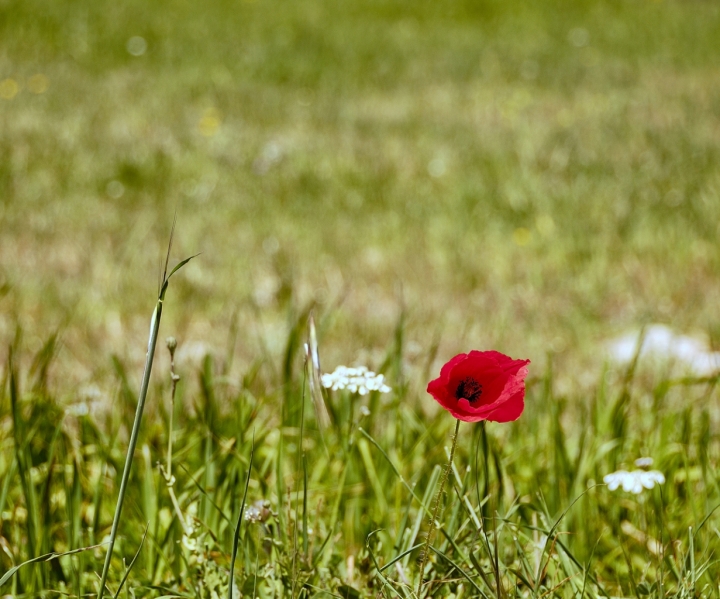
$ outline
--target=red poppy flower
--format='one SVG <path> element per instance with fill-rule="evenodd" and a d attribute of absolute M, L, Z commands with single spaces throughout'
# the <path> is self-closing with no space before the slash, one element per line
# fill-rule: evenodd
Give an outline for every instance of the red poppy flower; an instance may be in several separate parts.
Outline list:
<path fill-rule="evenodd" d="M 439 377 L 428 384 L 427 390 L 441 406 L 447 410 L 457 419 L 469 422 L 488 420 L 496 422 L 505 422 L 518 420 L 524 408 L 525 385 L 524 380 L 528 372 L 527 365 L 531 360 L 516 360 L 496 351 L 472 351 L 467 354 L 458 354 L 442 367 Z"/>

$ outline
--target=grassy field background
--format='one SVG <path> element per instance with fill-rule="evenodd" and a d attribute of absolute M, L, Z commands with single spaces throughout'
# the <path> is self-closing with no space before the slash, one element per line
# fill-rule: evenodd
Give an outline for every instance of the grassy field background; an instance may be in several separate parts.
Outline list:
<path fill-rule="evenodd" d="M 173 259 L 201 252 L 170 284 L 161 334 L 177 337 L 179 384 L 175 437 L 182 510 L 196 509 L 217 540 L 210 562 L 226 568 L 231 528 L 208 501 L 210 496 L 234 521 L 254 427 L 256 452 L 249 498 L 270 500 L 277 517 L 272 551 L 259 533 L 242 538 L 246 559 L 238 569 L 244 594 L 288 594 L 397 592 L 409 597 L 399 570 L 393 569 L 394 586 L 383 587 L 366 554 L 366 536 L 377 527 L 382 564 L 410 548 L 423 512 L 377 447 L 356 429 L 357 401 L 349 396 L 331 397 L 342 425 L 323 435 L 302 405 L 302 347 L 308 310 L 314 309 L 324 367 L 360 363 L 385 373 L 394 393 L 372 399 L 366 430 L 422 495 L 435 482 L 453 424 L 423 391 L 442 363 L 461 350 L 493 348 L 532 361 L 527 412 L 516 425 L 461 428 L 457 486 L 478 489 L 453 512 L 441 550 L 472 576 L 464 580 L 439 557 L 432 575 L 454 581 L 429 587 L 436 594 L 594 595 L 681 592 L 717 595 L 718 518 L 709 518 L 689 549 L 688 526 L 697 527 L 720 499 L 716 475 L 720 415 L 714 379 L 675 381 L 668 370 L 628 371 L 604 364 L 606 339 L 656 321 L 720 344 L 720 252 L 720 7 L 713 1 L 347 1 L 73 2 L 2 0 L 0 18 L 0 356 L 13 346 L 18 385 L 14 402 L 7 358 L 0 367 L 5 383 L 0 402 L 0 572 L 34 556 L 99 542 L 109 528 L 147 340 L 147 329 L 173 215 L 177 214 Z M 157 468 L 168 433 L 169 358 L 163 347 L 158 359 L 120 551 L 130 560 L 147 521 L 151 532 L 130 578 L 138 596 L 205 596 L 191 559 L 180 550 L 182 531 Z M 536 556 L 540 532 L 509 528 L 490 536 L 488 545 L 505 547 L 501 584 L 469 581 L 492 562 L 468 530 L 496 510 L 517 524 L 546 528 L 604 473 L 651 453 L 669 482 L 651 501 L 596 488 L 575 503 L 561 527 L 575 564 L 552 542 L 553 565 L 543 580 L 518 582 L 524 556 Z M 23 569 L 1 592 L 38 597 L 41 589 L 91 593 L 102 558 L 101 550 Z M 300 415 L 305 414 L 309 471 L 305 485 L 298 448 Z M 489 472 L 471 463 L 483 447 L 496 459 Z M 659 557 L 648 549 L 647 534 L 660 539 L 668 551 Z M 291 538 L 300 529 L 310 545 L 297 554 Z M 300 488 L 309 504 L 304 513 L 289 496 Z M 311 525 L 294 525 L 300 511 L 315 523 Z M 413 581 L 415 558 L 401 562 Z M 313 554 L 327 537 L 333 539 L 314 562 Z M 113 589 L 123 571 L 118 553 Z M 496 499 L 481 508 L 483 489 Z"/>

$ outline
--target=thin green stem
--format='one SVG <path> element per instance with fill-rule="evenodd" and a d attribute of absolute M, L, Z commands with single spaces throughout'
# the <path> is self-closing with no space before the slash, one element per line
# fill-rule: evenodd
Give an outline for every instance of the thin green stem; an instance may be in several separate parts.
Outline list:
<path fill-rule="evenodd" d="M 424 549 L 423 547 L 420 569 L 418 585 L 416 594 L 418 599 L 422 598 L 421 594 L 425 569 L 431 544 L 433 531 L 439 526 L 438 518 L 442 501 L 442 496 L 449 473 L 452 468 L 453 460 L 457 442 L 460 421 L 459 418 L 456 422 L 455 430 L 452 439 L 452 444 L 448 463 L 443 473 L 439 489 L 435 499 L 430 526 L 427 534 Z"/>
<path fill-rule="evenodd" d="M 174 337 L 168 337 L 166 342 L 170 355 L 171 393 L 171 402 L 169 416 L 168 449 L 167 454 L 167 478 L 172 481 L 172 448 L 173 422 L 175 406 L 175 397 L 177 384 L 181 377 L 174 372 L 174 358 L 177 342 Z"/>
<path fill-rule="evenodd" d="M 102 599 L 104 592 L 119 524 L 123 503 L 127 489 L 134 453 L 136 446 L 150 379 L 165 295 L 168 287 L 170 278 L 180 269 L 197 255 L 186 258 L 180 262 L 168 273 L 168 266 L 175 225 L 174 221 L 170 237 L 165 263 L 155 308 L 151 319 L 148 346 L 144 372 L 134 421 L 117 501 L 111 532 L 108 549 L 105 560 L 97 599 Z"/>
<path fill-rule="evenodd" d="M 117 505 L 112 525 L 109 543 L 101 578 L 98 599 L 102 599 L 104 592 L 121 514 L 130 474 L 134 453 L 136 446 L 150 378 L 162 311 L 163 300 L 159 297 L 151 322 L 149 340 L 144 373 L 128 449 L 119 492 Z"/>
<path fill-rule="evenodd" d="M 177 384 L 181 377 L 174 370 L 174 357 L 177 346 L 177 340 L 173 337 L 168 337 L 166 342 L 170 355 L 171 360 L 170 364 L 171 384 L 171 402 L 169 414 L 168 446 L 167 457 L 167 464 L 165 468 L 159 463 L 160 471 L 166 483 L 167 488 L 178 519 L 182 526 L 185 533 L 189 534 L 192 530 L 188 525 L 186 518 L 183 514 L 178 501 L 174 492 L 175 477 L 172 474 L 172 449 L 173 427 L 173 421 L 175 406 L 175 397 Z"/>

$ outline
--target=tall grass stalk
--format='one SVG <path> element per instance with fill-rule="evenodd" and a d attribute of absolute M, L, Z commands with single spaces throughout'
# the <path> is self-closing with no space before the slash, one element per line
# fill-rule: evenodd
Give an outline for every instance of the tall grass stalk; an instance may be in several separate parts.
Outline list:
<path fill-rule="evenodd" d="M 435 499 L 430 527 L 427 534 L 424 548 L 422 554 L 420 566 L 419 578 L 416 595 L 419 599 L 423 598 L 421 594 L 423 583 L 424 573 L 431 545 L 433 533 L 435 529 L 440 527 L 438 521 L 443 491 L 450 472 L 452 468 L 453 460 L 457 442 L 457 438 L 460 424 L 460 420 L 456 420 L 456 424 L 452 440 L 452 444 L 448 463 L 443 473 L 439 489 Z"/>
<path fill-rule="evenodd" d="M 167 270 L 172 242 L 172 233 L 171 233 L 160 290 L 154 311 L 151 319 L 148 346 L 144 371 L 133 425 L 120 486 L 117 503 L 112 525 L 108 548 L 101 577 L 98 599 L 102 599 L 104 592 L 117 533 L 130 474 L 134 452 L 137 444 L 140 426 L 148 389 L 162 313 L 163 304 L 169 281 L 173 274 L 181 268 L 195 256 L 184 259 L 167 275 Z"/>

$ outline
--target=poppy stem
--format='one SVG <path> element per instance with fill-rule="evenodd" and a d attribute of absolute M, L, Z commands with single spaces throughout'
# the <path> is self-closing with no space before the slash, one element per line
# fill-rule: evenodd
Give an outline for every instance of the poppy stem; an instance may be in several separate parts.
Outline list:
<path fill-rule="evenodd" d="M 454 433 L 452 439 L 452 444 L 448 463 L 445 468 L 443 474 L 438 492 L 435 498 L 430 526 L 422 553 L 419 580 L 416 594 L 418 599 L 422 599 L 421 593 L 423 584 L 424 574 L 433 534 L 436 528 L 441 528 L 440 522 L 438 521 L 444 488 L 451 470 L 455 451 L 460 423 L 460 419 L 457 419 Z"/>

